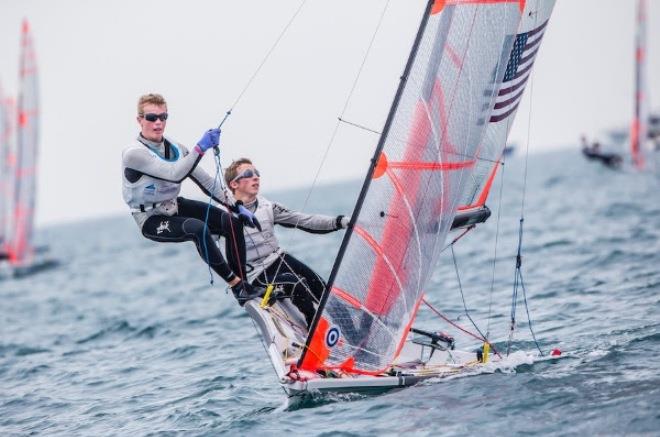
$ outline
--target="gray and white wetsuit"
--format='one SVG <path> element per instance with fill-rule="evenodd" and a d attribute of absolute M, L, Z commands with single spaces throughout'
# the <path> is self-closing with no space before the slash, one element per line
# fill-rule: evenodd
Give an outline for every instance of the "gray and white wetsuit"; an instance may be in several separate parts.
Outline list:
<path fill-rule="evenodd" d="M 348 219 L 340 215 L 336 217 L 321 215 L 307 214 L 290 210 L 278 203 L 269 200 L 262 196 L 258 196 L 254 202 L 245 206 L 252 211 L 261 224 L 262 232 L 249 228 L 244 228 L 247 256 L 248 280 L 255 285 L 264 286 L 272 282 L 286 283 L 293 303 L 305 317 L 308 326 L 311 326 L 317 306 L 326 287 L 325 281 L 315 272 L 305 264 L 280 248 L 279 243 L 274 233 L 275 224 L 290 228 L 295 228 L 312 233 L 328 233 L 347 227 Z"/>
<path fill-rule="evenodd" d="M 122 156 L 123 198 L 131 209 L 133 217 L 146 238 L 160 242 L 173 242 L 194 241 L 201 258 L 220 276 L 227 282 L 232 281 L 236 275 L 245 278 L 245 249 L 242 222 L 227 212 L 203 202 L 178 197 L 182 180 L 191 178 L 208 196 L 228 207 L 234 206 L 233 197 L 226 192 L 202 169 L 196 166 L 203 156 L 196 151 L 189 153 L 186 148 L 167 139 L 159 143 L 151 142 L 140 136 L 137 141 L 125 149 Z M 212 238 L 213 233 L 226 238 L 226 255 L 229 261 L 228 265 Z"/>
<path fill-rule="evenodd" d="M 248 277 L 250 281 L 254 280 L 258 275 L 274 263 L 283 252 L 275 235 L 274 228 L 276 224 L 289 228 L 295 228 L 311 233 L 323 234 L 333 232 L 346 227 L 347 219 L 342 215 L 333 217 L 319 214 L 309 214 L 291 210 L 280 204 L 258 195 L 255 201 L 244 206 L 254 213 L 262 228 L 261 232 L 254 228 L 244 228 L 246 244 L 246 255 L 248 267 Z"/>
<path fill-rule="evenodd" d="M 122 162 L 123 198 L 130 208 L 136 222 L 141 229 L 148 216 L 157 214 L 169 216 L 174 215 L 177 211 L 176 200 L 180 190 L 181 182 L 188 177 L 199 186 L 206 195 L 213 196 L 215 201 L 227 206 L 232 206 L 236 203 L 232 195 L 218 183 L 214 185 L 215 180 L 205 171 L 197 165 L 203 156 L 195 151 L 191 153 L 182 145 L 177 144 L 166 138 L 161 142 L 157 143 L 146 139 L 140 135 L 134 142 L 123 151 Z"/>

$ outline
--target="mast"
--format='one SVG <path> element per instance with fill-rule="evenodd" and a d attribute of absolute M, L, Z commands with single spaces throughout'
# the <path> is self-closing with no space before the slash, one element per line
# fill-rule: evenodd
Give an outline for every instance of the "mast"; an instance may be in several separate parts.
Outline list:
<path fill-rule="evenodd" d="M 306 345 L 299 360 L 298 364 L 302 363 L 311 342 L 313 334 L 317 327 L 319 320 L 331 291 L 336 276 L 343 259 L 347 246 L 353 232 L 354 224 L 361 210 L 380 156 L 382 151 L 405 86 L 427 24 L 429 19 L 432 8 L 436 0 L 428 0 L 414 41 L 403 73 L 400 79 L 399 85 L 388 114 L 384 127 L 375 150 L 361 190 L 358 198 L 348 227 L 343 239 L 337 256 L 329 277 L 327 285 L 320 302 L 306 341 Z"/>

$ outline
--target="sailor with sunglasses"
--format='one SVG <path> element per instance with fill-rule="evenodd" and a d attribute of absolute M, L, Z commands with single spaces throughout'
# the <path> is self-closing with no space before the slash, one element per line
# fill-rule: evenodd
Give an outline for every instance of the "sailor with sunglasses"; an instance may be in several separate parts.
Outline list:
<path fill-rule="evenodd" d="M 260 174 L 249 159 L 241 158 L 230 165 L 224 172 L 225 181 L 236 199 L 243 202 L 244 206 L 254 213 L 262 226 L 262 230 L 245 229 L 247 258 L 248 281 L 256 286 L 264 287 L 271 283 L 289 282 L 291 291 L 291 301 L 303 314 L 309 327 L 312 323 L 318 304 L 326 287 L 325 281 L 308 266 L 282 249 L 274 233 L 274 224 L 318 234 L 333 232 L 347 227 L 350 219 L 342 215 L 330 216 L 304 213 L 290 210 L 278 203 L 259 195 L 260 181 Z M 287 278 L 284 282 L 281 278 Z"/>
<path fill-rule="evenodd" d="M 249 299 L 263 295 L 264 290 L 252 286 L 245 280 L 245 245 L 243 226 L 260 227 L 253 213 L 234 200 L 210 175 L 197 165 L 206 151 L 219 145 L 220 129 L 213 129 L 206 131 L 191 153 L 183 146 L 163 136 L 168 117 L 166 100 L 159 94 L 147 94 L 139 98 L 137 119 L 141 130 L 135 141 L 122 152 L 122 164 L 123 198 L 131 209 L 132 214 L 144 237 L 157 242 L 175 242 L 194 241 L 200 255 L 216 273 L 226 281 L 241 305 Z M 179 196 L 182 181 L 189 177 L 208 195 L 232 211 L 236 216 L 208 204 L 204 202 L 190 200 Z M 212 237 L 212 233 L 225 237 L 227 263 Z"/>

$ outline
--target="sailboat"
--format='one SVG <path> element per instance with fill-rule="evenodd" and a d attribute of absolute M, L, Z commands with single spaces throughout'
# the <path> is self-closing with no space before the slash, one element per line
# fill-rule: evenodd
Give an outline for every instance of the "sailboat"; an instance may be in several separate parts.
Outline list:
<path fill-rule="evenodd" d="M 635 75 L 633 102 L 633 115 L 629 130 L 625 128 L 609 130 L 608 135 L 613 143 L 621 145 L 628 141 L 629 155 L 632 166 L 639 170 L 650 169 L 655 166 L 654 152 L 660 145 L 660 116 L 651 114 L 647 78 L 647 7 L 646 0 L 637 0 L 636 11 L 636 29 L 634 59 Z M 605 165 L 619 167 L 624 159 L 619 154 L 613 153 L 604 153 L 597 147 L 583 148 L 583 152 L 587 158 L 601 160 Z"/>
<path fill-rule="evenodd" d="M 10 199 L 11 211 L 5 247 L 12 276 L 22 276 L 55 265 L 55 261 L 44 257 L 47 248 L 35 249 L 33 241 L 34 233 L 34 218 L 36 197 L 37 158 L 39 139 L 39 112 L 38 73 L 35 48 L 28 21 L 24 19 L 21 29 L 21 48 L 19 70 L 19 90 L 15 113 L 16 119 L 15 129 L 16 133 L 15 150 L 11 154 L 11 194 Z"/>
<path fill-rule="evenodd" d="M 554 5 L 554 0 L 430 0 L 427 4 L 401 80 L 372 159 L 366 171 L 366 177 L 313 322 L 308 331 L 304 319 L 287 299 L 252 299 L 244 307 L 255 322 L 279 382 L 288 397 L 299 398 L 309 394 L 348 392 L 371 393 L 413 385 L 422 380 L 469 372 L 499 357 L 489 352 L 487 339 L 481 352 L 456 350 L 454 339 L 448 335 L 416 329 L 413 325 L 427 290 L 427 285 L 449 232 L 485 221 L 491 213 L 485 204 L 501 159 L 511 125 Z"/>
<path fill-rule="evenodd" d="M 648 160 L 654 147 L 652 147 L 649 136 L 650 107 L 646 73 L 647 51 L 646 22 L 647 24 L 647 9 L 645 0 L 638 0 L 637 5 L 636 24 L 635 55 L 635 81 L 634 104 L 634 114 L 630 130 L 630 144 L 632 163 L 639 169 L 643 169 L 649 165 Z"/>

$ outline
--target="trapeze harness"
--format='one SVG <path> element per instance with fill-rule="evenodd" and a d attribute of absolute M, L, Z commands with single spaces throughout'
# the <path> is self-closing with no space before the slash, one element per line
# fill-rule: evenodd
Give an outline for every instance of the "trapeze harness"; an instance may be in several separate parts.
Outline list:
<path fill-rule="evenodd" d="M 271 201 L 259 195 L 255 201 L 244 206 L 252 211 L 262 226 L 262 231 L 250 228 L 245 228 L 245 239 L 246 243 L 248 280 L 254 285 L 265 286 L 270 283 L 281 282 L 279 278 L 288 277 L 292 303 L 304 314 L 309 327 L 311 325 L 318 303 L 326 287 L 325 281 L 309 267 L 291 255 L 282 250 L 274 233 L 274 224 L 290 228 L 296 228 L 311 233 L 324 234 L 342 229 L 342 222 L 343 216 L 334 217 L 322 215 L 312 215 L 290 210 L 275 202 Z"/>
<path fill-rule="evenodd" d="M 242 223 L 230 214 L 211 205 L 208 215 L 208 228 L 205 224 L 208 203 L 178 197 L 183 179 L 189 178 L 197 184 L 202 191 L 227 207 L 235 203 L 233 197 L 218 186 L 214 186 L 214 179 L 197 165 L 203 156 L 195 151 L 191 153 L 182 145 L 178 145 L 165 138 L 159 143 L 147 140 L 140 135 L 137 140 L 122 152 L 122 166 L 123 197 L 143 235 L 150 240 L 161 242 L 173 242 L 194 241 L 200 255 L 218 275 L 228 282 L 232 281 L 237 275 L 242 276 L 245 271 L 245 246 Z M 225 237 L 228 265 L 212 238 L 212 233 Z"/>

